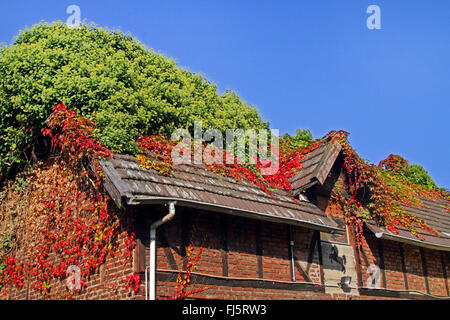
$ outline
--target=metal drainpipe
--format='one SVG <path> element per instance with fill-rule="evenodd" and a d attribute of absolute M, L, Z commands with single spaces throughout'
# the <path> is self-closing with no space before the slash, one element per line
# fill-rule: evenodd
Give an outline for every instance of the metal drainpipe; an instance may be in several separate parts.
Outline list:
<path fill-rule="evenodd" d="M 156 228 L 169 221 L 173 219 L 175 215 L 175 202 L 169 202 L 169 213 L 162 218 L 152 224 L 150 228 L 150 236 L 149 269 L 150 274 L 149 279 L 149 300 L 156 300 Z"/>

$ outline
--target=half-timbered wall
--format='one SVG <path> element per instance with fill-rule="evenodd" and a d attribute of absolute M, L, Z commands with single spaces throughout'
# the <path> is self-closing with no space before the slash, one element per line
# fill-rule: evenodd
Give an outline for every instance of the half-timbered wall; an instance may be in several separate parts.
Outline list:
<path fill-rule="evenodd" d="M 204 299 L 399 299 L 433 298 L 432 296 L 449 296 L 450 261 L 448 252 L 434 250 L 397 242 L 377 239 L 370 231 L 366 230 L 362 248 L 354 248 L 354 264 L 346 264 L 346 268 L 355 268 L 359 290 L 347 292 L 336 290 L 336 284 L 326 281 L 327 265 L 323 258 L 329 258 L 329 252 L 324 252 L 323 242 L 337 243 L 316 231 L 298 226 L 290 228 L 286 225 L 249 219 L 220 213 L 196 210 L 177 206 L 175 219 L 157 229 L 157 295 L 159 299 L 172 297 L 178 272 L 186 267 L 186 247 L 190 242 L 197 248 L 202 245 L 203 252 L 193 275 L 191 289 L 202 288 L 206 289 L 191 298 Z M 108 257 L 106 264 L 86 281 L 86 286 L 79 295 L 74 297 L 78 299 L 144 299 L 144 271 L 148 265 L 149 229 L 151 223 L 168 212 L 165 206 L 148 206 L 131 210 L 126 214 L 135 215 L 134 225 L 137 236 L 137 243 L 132 261 L 120 255 Z M 33 290 L 32 282 L 19 290 L 12 288 L 3 299 L 39 299 L 44 297 Z M 136 293 L 124 290 L 124 277 L 134 272 L 141 273 L 141 289 Z M 67 296 L 66 279 L 52 281 L 52 299 L 63 299 Z M 125 246 L 125 238 L 122 238 L 119 246 Z M 337 258 L 342 257 L 343 251 L 339 251 Z M 416 292 L 421 292 L 430 296 L 420 295 Z M 329 290 L 329 284 L 334 290 Z"/>
<path fill-rule="evenodd" d="M 195 298 L 208 299 L 332 299 L 423 298 L 427 296 L 418 296 L 415 291 L 437 296 L 448 296 L 448 253 L 383 240 L 376 239 L 370 231 L 366 231 L 363 247 L 352 254 L 347 255 L 346 272 L 341 275 L 354 275 L 351 286 L 359 286 L 360 290 L 341 290 L 336 287 L 338 281 L 327 282 L 326 276 L 328 267 L 323 258 L 328 258 L 329 252 L 324 252 L 324 241 L 329 242 L 322 233 L 322 240 L 319 232 L 301 227 L 290 227 L 282 224 L 260 221 L 218 213 L 178 207 L 176 218 L 166 225 L 159 228 L 157 246 L 158 282 L 157 293 L 160 298 L 170 297 L 174 291 L 175 281 L 179 270 L 183 269 L 185 262 L 183 248 L 192 242 L 195 247 L 203 246 L 203 253 L 192 277 L 192 288 L 207 288 L 203 292 L 196 294 Z M 293 252 L 289 249 L 293 239 Z M 353 248 L 349 242 L 348 247 Z"/>

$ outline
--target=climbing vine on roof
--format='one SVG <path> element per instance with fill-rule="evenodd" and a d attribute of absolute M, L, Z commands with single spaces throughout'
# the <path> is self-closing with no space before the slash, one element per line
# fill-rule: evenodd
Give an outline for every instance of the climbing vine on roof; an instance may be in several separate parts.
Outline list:
<path fill-rule="evenodd" d="M 310 153 L 325 143 L 337 142 L 341 145 L 344 158 L 343 166 L 347 181 L 347 190 L 341 190 L 336 185 L 332 191 L 332 199 L 338 206 L 349 224 L 355 227 L 358 246 L 361 242 L 364 222 L 370 219 L 394 233 L 398 233 L 398 228 L 404 228 L 408 230 L 414 235 L 421 238 L 419 230 L 438 235 L 437 231 L 428 226 L 425 221 L 407 212 L 404 208 L 410 206 L 425 207 L 422 198 L 434 200 L 443 199 L 449 201 L 449 193 L 439 189 L 432 189 L 416 184 L 400 173 L 408 168 L 408 162 L 399 156 L 392 155 L 378 166 L 369 163 L 360 157 L 348 142 L 348 133 L 344 131 L 331 131 L 325 136 L 305 144 L 300 144 L 292 139 L 280 138 L 279 159 L 279 170 L 273 175 L 261 175 L 261 168 L 269 164 L 258 157 L 255 164 L 251 165 L 238 163 L 226 164 L 226 151 L 223 152 L 223 163 L 208 164 L 209 169 L 218 174 L 238 180 L 244 180 L 256 185 L 271 196 L 277 187 L 289 192 L 293 188 L 289 178 L 296 174 L 303 166 L 303 159 Z M 169 174 L 173 171 L 170 156 L 174 143 L 160 137 L 141 137 L 139 143 L 142 152 L 139 157 L 143 166 L 158 170 L 165 174 Z M 159 155 L 159 161 L 155 162 L 144 155 L 149 152 Z"/>
<path fill-rule="evenodd" d="M 59 104 L 53 110 L 41 134 L 51 142 L 51 158 L 45 163 L 38 163 L 35 168 L 19 177 L 14 185 L 10 185 L 9 192 L 2 192 L 0 199 L 1 217 L 11 219 L 1 223 L 2 228 L 18 224 L 18 218 L 27 231 L 18 236 L 17 230 L 0 230 L 4 236 L 16 232 L 16 236 L 3 239 L 0 260 L 0 283 L 3 293 L 8 285 L 23 286 L 27 276 L 31 275 L 36 279 L 34 286 L 45 294 L 50 294 L 52 280 L 63 277 L 69 265 L 81 266 L 85 278 L 96 271 L 115 247 L 118 234 L 117 212 L 102 189 L 102 172 L 97 161 L 111 157 L 113 153 L 96 139 L 96 127 L 93 121 L 85 118 Z M 273 175 L 261 175 L 261 169 L 271 164 L 265 160 L 257 158 L 254 165 L 236 163 L 230 164 L 208 164 L 209 169 L 218 174 L 238 180 L 245 180 L 258 186 L 271 196 L 278 187 L 289 192 L 292 188 L 289 178 L 302 169 L 304 157 L 325 143 L 336 142 L 342 146 L 344 171 L 347 180 L 345 191 L 335 186 L 332 191 L 332 199 L 341 210 L 348 223 L 355 226 L 358 245 L 361 244 L 363 223 L 370 218 L 390 231 L 397 233 L 399 228 L 405 228 L 420 238 L 419 229 L 434 234 L 438 234 L 422 220 L 407 212 L 403 206 L 424 207 L 423 198 L 450 201 L 448 192 L 429 188 L 415 184 L 401 174 L 407 167 L 407 162 L 400 157 L 392 155 L 376 166 L 362 159 L 349 144 L 347 131 L 334 131 L 303 146 L 284 138 L 280 140 L 279 156 L 279 170 Z M 175 143 L 160 135 L 139 136 L 136 142 L 140 149 L 138 157 L 144 167 L 169 175 L 174 171 L 171 156 Z M 129 275 L 124 280 L 127 289 L 139 291 L 139 278 L 135 275 Z M 129 257 L 135 244 L 133 233 L 127 233 L 126 253 Z M 36 234 L 40 236 L 31 240 L 28 246 L 23 246 L 28 240 L 23 234 Z M 54 259 L 56 253 L 61 259 L 56 264 Z M 222 159 L 226 160 L 227 155 L 224 151 Z"/>
<path fill-rule="evenodd" d="M 280 149 L 276 150 L 270 144 L 268 147 L 279 159 L 279 168 L 274 174 L 266 175 L 261 174 L 263 168 L 271 167 L 271 160 L 263 159 L 256 155 L 254 164 L 246 163 L 240 163 L 235 154 L 232 155 L 234 159 L 234 163 L 228 163 L 227 158 L 229 155 L 226 150 L 217 150 L 211 153 L 217 152 L 221 154 L 217 157 L 222 161 L 206 161 L 206 155 L 202 159 L 204 164 L 212 171 L 220 175 L 226 176 L 238 181 L 244 180 L 249 182 L 258 186 L 269 195 L 273 195 L 273 191 L 278 188 L 290 191 L 292 186 L 289 180 L 298 170 L 302 168 L 302 159 L 308 154 L 320 146 L 326 139 L 318 139 L 310 143 L 306 146 L 299 146 L 291 141 L 286 139 L 280 139 Z M 159 135 L 152 136 L 140 136 L 136 142 L 140 147 L 140 151 L 137 156 L 140 161 L 141 166 L 148 169 L 153 169 L 163 174 L 171 174 L 173 171 L 173 164 L 171 156 L 172 151 L 176 144 L 163 136 Z M 202 154 L 205 155 L 205 148 L 213 146 L 202 143 Z M 193 143 L 189 150 L 185 150 L 191 155 L 195 153 Z"/>
<path fill-rule="evenodd" d="M 348 133 L 343 131 L 332 131 L 326 136 L 341 144 L 344 156 L 344 166 L 349 190 L 340 190 L 337 186 L 333 191 L 332 199 L 338 203 L 349 222 L 355 226 L 358 246 L 361 244 L 363 223 L 370 218 L 393 233 L 398 234 L 398 228 L 404 228 L 422 240 L 419 229 L 439 236 L 438 232 L 427 225 L 425 221 L 407 212 L 404 208 L 410 206 L 425 207 L 422 198 L 434 200 L 444 199 L 448 202 L 450 200 L 448 192 L 432 190 L 413 183 L 403 176 L 398 174 L 407 166 L 407 162 L 399 156 L 392 156 L 381 162 L 378 167 L 362 159 L 348 143 Z"/>
<path fill-rule="evenodd" d="M 402 177 L 407 179 L 413 183 L 417 185 L 426 187 L 428 189 L 440 192 L 445 194 L 445 190 L 441 190 L 436 184 L 425 169 L 421 165 L 415 164 L 411 164 L 401 156 L 392 154 L 385 159 L 381 161 L 378 166 L 390 171 Z"/>

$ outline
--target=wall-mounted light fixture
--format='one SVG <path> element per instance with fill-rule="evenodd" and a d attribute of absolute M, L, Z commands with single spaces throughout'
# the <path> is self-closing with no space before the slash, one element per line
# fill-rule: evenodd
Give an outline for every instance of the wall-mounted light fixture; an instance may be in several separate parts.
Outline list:
<path fill-rule="evenodd" d="M 339 284 L 338 282 L 339 287 L 341 287 L 343 289 L 348 289 L 350 286 L 351 281 L 351 277 L 349 276 L 345 276 L 341 277 Z"/>

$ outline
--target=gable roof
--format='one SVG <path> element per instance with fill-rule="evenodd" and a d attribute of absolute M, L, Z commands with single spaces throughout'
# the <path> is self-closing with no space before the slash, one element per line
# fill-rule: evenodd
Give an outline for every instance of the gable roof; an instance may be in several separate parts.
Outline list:
<path fill-rule="evenodd" d="M 405 228 L 398 228 L 398 234 L 389 231 L 384 228 L 379 226 L 371 220 L 365 224 L 377 237 L 436 249 L 450 251 L 450 213 L 445 208 L 450 204 L 445 200 L 431 200 L 423 198 L 424 207 L 402 206 L 407 212 L 425 221 L 431 227 L 439 232 L 439 236 L 430 233 L 419 229 L 420 238 L 415 236 Z M 337 142 L 330 141 L 320 146 L 307 155 L 303 160 L 303 166 L 296 175 L 290 178 L 293 189 L 291 194 L 298 195 L 315 185 L 322 185 L 325 181 L 336 160 L 342 149 L 341 145 Z"/>
<path fill-rule="evenodd" d="M 291 179 L 292 189 L 290 193 L 280 189 L 274 191 L 272 197 L 257 186 L 245 181 L 239 181 L 215 174 L 204 165 L 185 164 L 174 166 L 173 174 L 166 176 L 157 171 L 141 167 L 137 158 L 126 155 L 116 155 L 110 160 L 100 162 L 106 177 L 105 188 L 119 207 L 125 204 L 130 205 L 160 203 L 175 201 L 184 206 L 200 208 L 258 219 L 303 226 L 330 233 L 343 233 L 343 229 L 338 226 L 335 221 L 303 196 L 302 192 L 316 185 L 323 185 L 343 147 L 337 142 L 331 141 L 323 144 L 304 157 L 302 168 Z M 366 226 L 379 238 L 408 243 L 435 249 L 450 251 L 450 213 L 446 209 L 449 203 L 445 200 L 434 201 L 422 198 L 425 208 L 403 206 L 406 211 L 422 219 L 431 227 L 439 232 L 439 236 L 420 230 L 421 240 L 402 227 L 398 229 L 399 233 L 395 234 L 378 225 L 373 221 L 367 221 Z M 298 205 L 292 197 L 299 197 Z"/>
<path fill-rule="evenodd" d="M 302 162 L 303 166 L 296 174 L 289 179 L 292 185 L 292 195 L 297 196 L 303 191 L 317 184 L 323 184 L 326 179 L 342 148 L 338 142 L 330 141 L 331 142 L 324 143 L 310 153 L 305 156 Z"/>
<path fill-rule="evenodd" d="M 262 190 L 257 186 L 245 181 L 237 181 L 214 173 L 205 166 L 190 164 L 174 165 L 174 172 L 170 175 L 163 175 L 157 171 L 141 167 L 137 158 L 125 155 L 115 155 L 112 159 L 100 162 L 101 166 L 106 177 L 105 188 L 116 203 L 120 207 L 124 204 L 131 205 L 164 203 L 170 201 L 175 201 L 179 204 L 186 206 L 200 208 L 253 218 L 295 225 L 300 225 L 317 230 L 333 233 L 344 233 L 343 229 L 338 227 L 336 223 L 317 207 L 305 198 L 300 199 L 298 205 L 288 192 L 280 189 L 273 192 L 273 197 Z"/>

